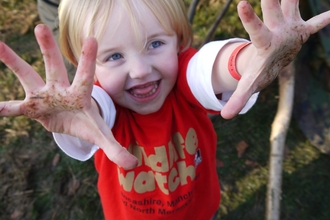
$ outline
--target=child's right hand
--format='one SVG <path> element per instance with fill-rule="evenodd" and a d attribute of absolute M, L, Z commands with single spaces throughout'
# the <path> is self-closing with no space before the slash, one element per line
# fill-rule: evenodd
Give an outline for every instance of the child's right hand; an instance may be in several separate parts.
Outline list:
<path fill-rule="evenodd" d="M 134 168 L 137 164 L 137 159 L 132 155 L 115 140 L 110 129 L 106 124 L 100 115 L 97 105 L 91 97 L 94 79 L 94 75 L 97 46 L 96 40 L 92 38 L 87 39 L 84 44 L 76 75 L 72 85 L 70 85 L 64 63 L 60 52 L 49 28 L 44 25 L 38 25 L 35 29 L 35 34 L 42 53 L 44 57 L 46 72 L 46 83 L 32 67 L 23 60 L 6 45 L 0 41 L 0 60 L 4 62 L 16 75 L 20 81 L 26 93 L 26 98 L 22 101 L 12 101 L 0 102 L 0 116 L 14 116 L 23 115 L 36 120 L 42 124 L 48 131 L 72 135 L 96 145 L 103 149 L 108 158 L 118 165 L 126 169 Z"/>

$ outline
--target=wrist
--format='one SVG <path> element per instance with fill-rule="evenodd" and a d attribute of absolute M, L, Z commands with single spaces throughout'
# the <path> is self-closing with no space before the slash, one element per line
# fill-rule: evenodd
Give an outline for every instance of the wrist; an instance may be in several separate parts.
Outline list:
<path fill-rule="evenodd" d="M 228 60 L 228 70 L 232 77 L 237 80 L 240 80 L 241 76 L 241 74 L 240 74 L 244 68 L 242 68 L 243 65 L 243 67 L 245 66 L 242 61 L 245 60 L 249 60 L 243 58 L 247 56 L 242 56 L 243 51 L 251 44 L 251 42 L 247 42 L 242 44 L 241 44 L 234 49 L 230 56 Z M 241 62 L 238 61 L 240 60 Z"/>

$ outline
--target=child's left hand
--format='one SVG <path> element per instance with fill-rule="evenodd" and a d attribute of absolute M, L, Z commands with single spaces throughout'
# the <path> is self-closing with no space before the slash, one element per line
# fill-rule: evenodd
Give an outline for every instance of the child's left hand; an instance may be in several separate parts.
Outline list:
<path fill-rule="evenodd" d="M 238 5 L 238 13 L 256 51 L 256 56 L 251 58 L 249 65 L 242 74 L 242 78 L 239 82 L 236 90 L 221 112 L 221 115 L 225 118 L 232 118 L 242 109 L 252 94 L 261 90 L 273 81 L 285 66 L 292 62 L 301 48 L 302 44 L 306 42 L 310 35 L 315 33 L 330 23 L 330 11 L 325 12 L 312 18 L 305 22 L 300 16 L 299 7 L 299 0 L 282 0 L 281 3 L 277 0 L 261 0 L 261 4 L 263 16 L 263 23 L 254 12 L 253 9 L 247 1 L 241 1 Z"/>

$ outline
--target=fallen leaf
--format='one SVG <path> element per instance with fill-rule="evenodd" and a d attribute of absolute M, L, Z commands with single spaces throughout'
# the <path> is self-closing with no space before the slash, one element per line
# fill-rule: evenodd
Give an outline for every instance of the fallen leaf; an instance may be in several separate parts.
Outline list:
<path fill-rule="evenodd" d="M 10 218 L 12 219 L 16 219 L 20 216 L 21 212 L 19 210 L 15 210 L 11 215 Z"/>
<path fill-rule="evenodd" d="M 75 178 L 72 178 L 69 183 L 68 186 L 68 191 L 67 195 L 70 196 L 74 195 L 79 187 L 80 187 L 80 181 Z"/>
<path fill-rule="evenodd" d="M 245 162 L 246 166 L 253 168 L 258 167 L 256 166 L 260 166 L 259 165 L 257 162 L 249 160 L 246 160 Z"/>
<path fill-rule="evenodd" d="M 55 168 L 59 162 L 60 158 L 60 154 L 58 153 L 57 152 L 53 158 L 52 163 L 52 167 Z"/>
<path fill-rule="evenodd" d="M 244 154 L 247 148 L 248 148 L 248 144 L 244 141 L 239 142 L 236 146 L 236 149 L 238 153 L 238 158 L 241 158 Z"/>

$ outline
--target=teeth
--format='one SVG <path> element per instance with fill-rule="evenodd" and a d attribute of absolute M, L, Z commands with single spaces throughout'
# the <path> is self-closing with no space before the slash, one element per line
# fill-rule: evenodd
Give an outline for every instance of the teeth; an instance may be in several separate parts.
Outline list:
<path fill-rule="evenodd" d="M 149 93 L 145 94 L 136 94 L 132 91 L 134 91 L 134 89 L 131 89 L 130 92 L 132 95 L 138 98 L 144 98 L 150 96 L 155 93 L 158 87 L 158 83 L 157 82 L 153 82 L 154 86 L 154 87 Z"/>

